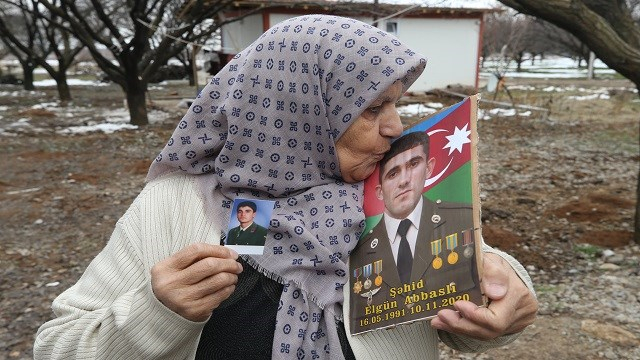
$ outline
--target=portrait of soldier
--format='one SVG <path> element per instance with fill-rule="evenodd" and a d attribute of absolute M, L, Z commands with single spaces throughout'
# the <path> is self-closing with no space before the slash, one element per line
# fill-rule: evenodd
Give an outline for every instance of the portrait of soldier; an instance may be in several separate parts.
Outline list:
<path fill-rule="evenodd" d="M 376 197 L 384 203 L 384 212 L 379 222 L 361 238 L 350 259 L 352 292 L 358 295 L 351 297 L 351 307 L 356 309 L 356 319 L 368 316 L 372 308 L 367 306 L 397 301 L 399 307 L 405 307 L 406 296 L 415 293 L 435 291 L 458 294 L 467 289 L 478 288 L 476 296 L 480 296 L 477 280 L 476 260 L 472 252 L 466 251 L 458 256 L 457 250 L 461 250 L 463 231 L 470 233 L 473 228 L 472 204 L 450 203 L 439 200 L 432 201 L 423 195 L 425 182 L 432 174 L 437 159 L 429 157 L 429 135 L 425 132 L 411 132 L 397 139 L 379 163 L 379 182 L 375 189 Z M 423 312 L 405 316 L 407 320 L 426 317 Z"/>
<path fill-rule="evenodd" d="M 257 213 L 257 206 L 255 202 L 247 200 L 243 200 L 238 204 L 236 214 L 239 225 L 229 230 L 226 243 L 228 245 L 241 245 L 264 246 L 267 233 L 267 229 L 254 221 Z"/>

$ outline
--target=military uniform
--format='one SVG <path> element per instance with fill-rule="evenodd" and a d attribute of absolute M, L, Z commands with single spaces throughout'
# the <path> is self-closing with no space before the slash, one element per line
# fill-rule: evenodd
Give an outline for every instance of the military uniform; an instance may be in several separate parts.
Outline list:
<path fill-rule="evenodd" d="M 228 245 L 244 245 L 263 246 L 265 242 L 267 233 L 267 229 L 253 222 L 248 228 L 244 230 L 239 226 L 233 228 L 229 231 L 226 243 Z"/>
<path fill-rule="evenodd" d="M 350 256 L 350 290 L 352 294 L 350 303 L 351 323 L 351 330 L 356 333 L 374 327 L 385 327 L 385 323 L 407 322 L 433 315 L 451 300 L 446 300 L 443 306 L 442 296 L 428 299 L 430 311 L 425 311 L 426 301 L 423 296 L 420 301 L 423 305 L 420 312 L 411 312 L 412 303 L 406 304 L 407 296 L 446 288 L 447 298 L 465 293 L 469 294 L 470 300 L 478 303 L 482 298 L 480 291 L 473 237 L 467 239 L 468 244 L 463 244 L 461 232 L 474 228 L 471 204 L 435 202 L 423 197 L 423 207 L 416 242 L 409 284 L 403 284 L 400 279 L 385 226 L 384 216 L 361 240 Z M 382 316 L 371 321 L 376 306 L 385 308 L 384 312 L 379 312 Z M 396 312 L 391 320 L 385 313 L 394 309 L 398 310 L 405 309 L 403 313 Z M 447 235 L 457 236 L 457 239 L 452 238 L 447 242 Z M 456 283 L 454 288 L 447 287 L 452 282 Z M 403 314 L 399 319 L 396 314 Z M 369 320 L 361 323 L 364 318 Z"/>

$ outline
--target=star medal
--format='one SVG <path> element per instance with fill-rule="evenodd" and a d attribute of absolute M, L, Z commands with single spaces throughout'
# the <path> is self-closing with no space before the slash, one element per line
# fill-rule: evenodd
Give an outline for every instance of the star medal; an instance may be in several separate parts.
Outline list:
<path fill-rule="evenodd" d="M 451 252 L 448 256 L 447 260 L 449 264 L 453 265 L 454 264 L 458 261 L 458 254 L 454 251 L 455 249 L 458 245 L 458 235 L 459 234 L 456 233 L 449 235 L 446 236 L 447 249 L 451 251 Z"/>
<path fill-rule="evenodd" d="M 362 283 L 359 279 L 360 274 L 361 272 L 361 268 L 356 268 L 358 269 L 354 269 L 354 276 L 356 279 L 356 281 L 353 286 L 353 290 L 355 294 L 357 294 L 361 292 L 362 288 Z"/>
<path fill-rule="evenodd" d="M 362 288 L 362 283 L 359 281 L 357 281 L 353 286 L 353 290 L 355 294 L 357 294 L 361 292 Z"/>
<path fill-rule="evenodd" d="M 438 239 L 431 242 L 431 245 L 432 255 L 436 256 L 434 260 L 432 261 L 432 265 L 434 269 L 439 269 L 442 265 L 442 259 L 438 256 L 442 249 L 442 239 Z"/>
<path fill-rule="evenodd" d="M 469 257 L 473 256 L 474 251 L 473 246 L 469 246 L 474 242 L 470 239 L 472 239 L 473 229 L 468 229 L 470 230 L 463 231 L 463 245 L 465 248 L 463 252 L 463 255 L 467 258 L 471 258 Z"/>
<path fill-rule="evenodd" d="M 382 276 L 380 275 L 382 271 L 382 260 L 379 260 L 374 262 L 374 271 L 376 274 L 377 275 L 374 281 L 374 283 L 376 287 L 380 287 L 382 284 Z"/>
<path fill-rule="evenodd" d="M 367 290 L 371 288 L 372 282 L 369 278 L 371 276 L 372 272 L 372 264 L 368 264 L 363 267 L 363 275 L 366 279 L 364 283 L 364 290 L 365 288 Z"/>

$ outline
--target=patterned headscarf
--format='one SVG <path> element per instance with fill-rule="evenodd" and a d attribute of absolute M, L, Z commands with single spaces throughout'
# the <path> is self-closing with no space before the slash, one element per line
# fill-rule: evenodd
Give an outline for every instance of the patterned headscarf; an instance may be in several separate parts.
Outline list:
<path fill-rule="evenodd" d="M 362 183 L 348 184 L 342 182 L 335 146 L 337 140 L 371 103 L 397 80 L 401 81 L 405 92 L 423 70 L 427 61 L 389 34 L 357 20 L 327 15 L 308 15 L 290 19 L 274 26 L 230 61 L 199 94 L 150 169 L 148 180 L 178 169 L 198 176 L 197 180 L 204 197 L 207 214 L 223 232 L 229 221 L 233 201 L 236 197 L 274 200 L 275 204 L 263 255 L 246 257 L 247 262 L 264 274 L 284 284 L 278 312 L 273 345 L 273 358 L 305 357 L 310 358 L 343 358 L 336 328 L 336 319 L 340 319 L 343 300 L 342 289 L 348 278 L 347 258 L 356 244 L 364 224 Z"/>

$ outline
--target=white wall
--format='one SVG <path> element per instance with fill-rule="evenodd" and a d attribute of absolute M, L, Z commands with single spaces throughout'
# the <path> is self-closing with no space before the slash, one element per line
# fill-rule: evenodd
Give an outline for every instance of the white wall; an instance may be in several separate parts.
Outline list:
<path fill-rule="evenodd" d="M 397 22 L 397 36 L 403 43 L 427 58 L 427 66 L 421 77 L 413 84 L 409 91 L 419 92 L 444 87 L 453 84 L 460 84 L 468 86 L 475 86 L 478 59 L 479 43 L 480 21 L 476 19 L 435 19 L 400 18 L 391 20 Z M 254 14 L 238 22 L 231 23 L 223 28 L 222 44 L 224 53 L 237 53 L 253 42 L 263 31 L 262 15 Z M 290 14 L 282 14 L 270 13 L 270 26 L 294 16 Z M 372 19 L 360 18 L 358 20 L 371 23 Z M 379 28 L 386 30 L 386 23 L 380 23 Z"/>
<path fill-rule="evenodd" d="M 397 37 L 406 45 L 427 58 L 427 66 L 420 78 L 412 86 L 409 91 L 424 91 L 444 87 L 451 84 L 460 84 L 470 86 L 475 86 L 478 60 L 480 21 L 476 19 L 397 19 L 398 24 Z"/>
<path fill-rule="evenodd" d="M 258 38 L 263 32 L 263 23 L 261 14 L 253 14 L 242 19 L 223 26 L 222 31 L 222 52 L 229 54 L 237 54 Z"/>
<path fill-rule="evenodd" d="M 282 14 L 274 13 L 270 13 L 269 15 L 270 27 L 280 22 L 290 18 L 293 17 L 294 17 L 294 15 L 288 14 Z"/>
<path fill-rule="evenodd" d="M 298 15 L 285 14 L 271 13 L 269 19 L 270 23 L 270 27 L 280 22 Z M 372 18 L 360 17 L 350 17 L 352 18 L 366 23 L 370 23 L 372 22 Z"/>

